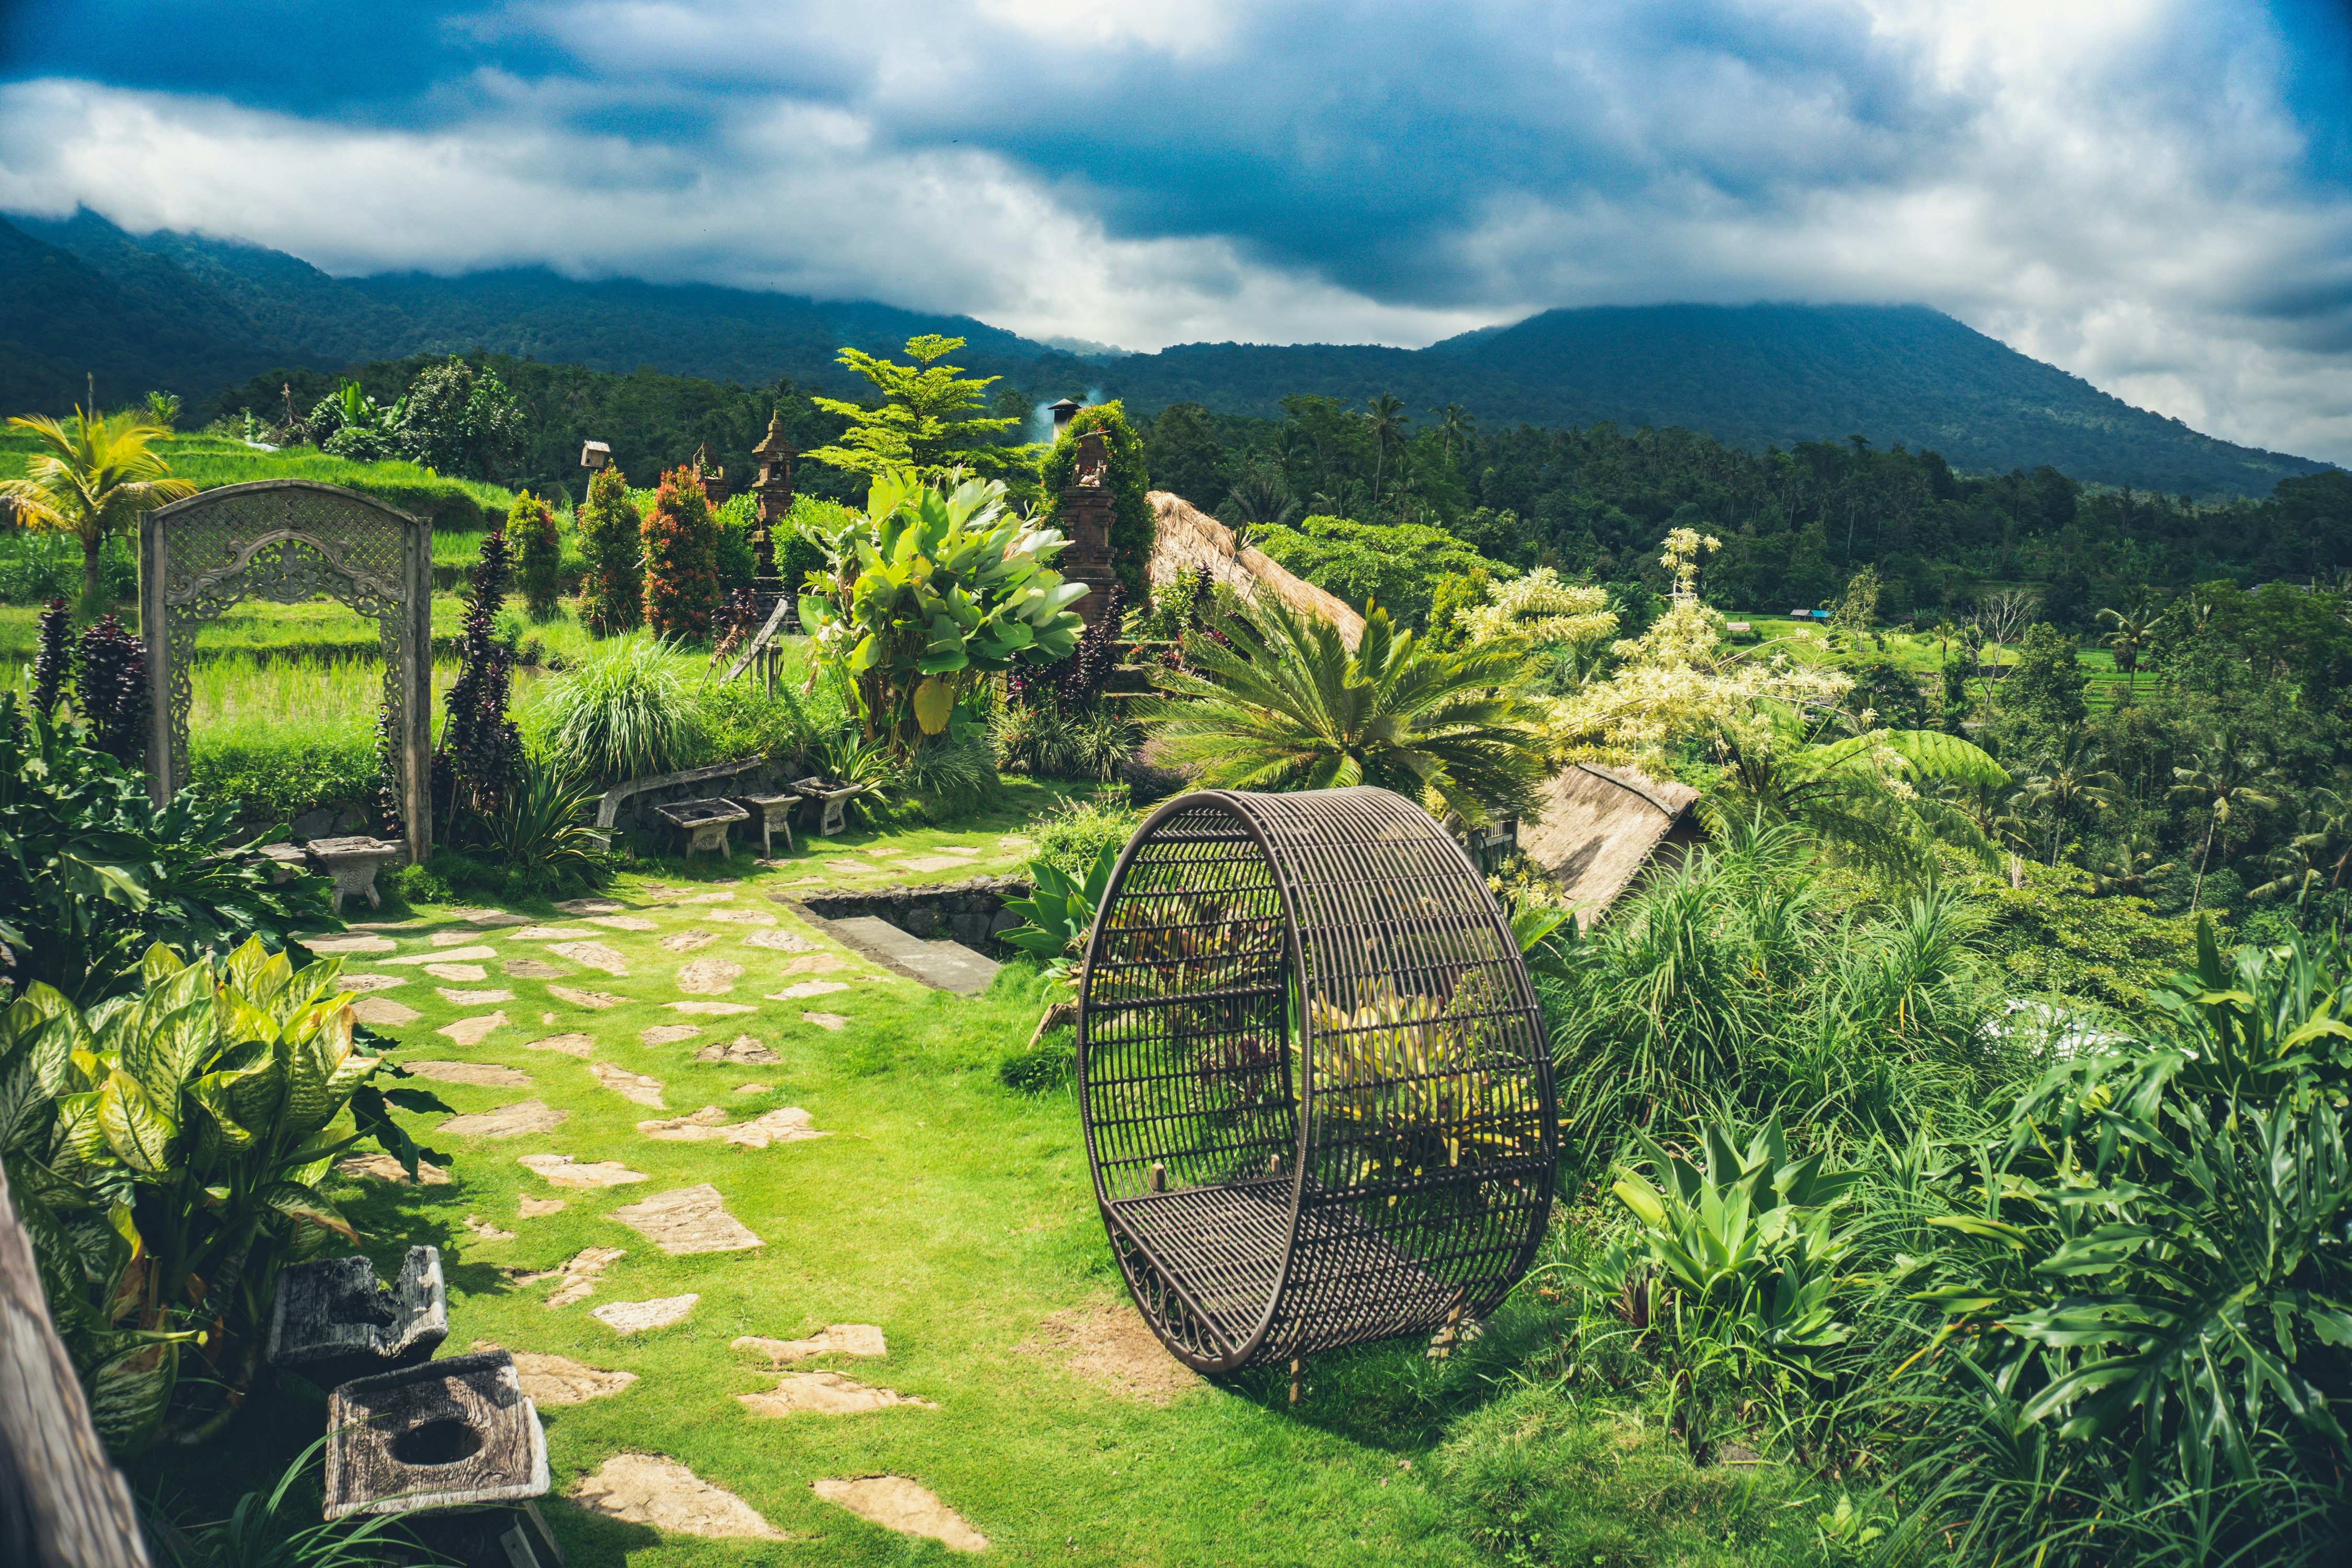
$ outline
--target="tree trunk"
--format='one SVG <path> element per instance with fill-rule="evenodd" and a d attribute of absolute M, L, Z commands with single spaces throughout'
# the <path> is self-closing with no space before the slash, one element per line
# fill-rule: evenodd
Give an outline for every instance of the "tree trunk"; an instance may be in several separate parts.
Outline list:
<path fill-rule="evenodd" d="M 2197 912 L 2201 896 L 2201 881 L 2208 864 L 2217 817 L 2209 816 L 2209 828 L 2200 855 L 2200 863 L 2193 886 L 2190 913 Z"/>
<path fill-rule="evenodd" d="M 102 547 L 102 537 L 84 536 L 82 540 L 85 558 L 82 603 L 93 618 L 106 607 L 99 605 L 100 553 Z"/>
<path fill-rule="evenodd" d="M 51 1323 L 28 1239 L 20 1226 L 0 1173 L 0 1562 L 26 1568 L 147 1568 L 149 1560 L 126 1484 L 109 1461 L 92 1426 L 82 1388 Z"/>

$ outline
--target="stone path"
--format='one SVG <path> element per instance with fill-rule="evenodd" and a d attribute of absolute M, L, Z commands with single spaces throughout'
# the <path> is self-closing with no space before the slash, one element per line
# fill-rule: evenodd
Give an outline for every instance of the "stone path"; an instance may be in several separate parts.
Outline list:
<path fill-rule="evenodd" d="M 501 966 L 506 974 L 514 978 L 547 980 L 565 977 L 573 972 L 533 959 L 522 958 L 510 958 L 501 962 Z"/>
<path fill-rule="evenodd" d="M 592 1310 L 588 1315 L 601 1321 L 623 1336 L 670 1326 L 684 1320 L 699 1299 L 698 1292 L 635 1302 L 615 1302 Z"/>
<path fill-rule="evenodd" d="M 806 953 L 815 951 L 815 943 L 794 932 L 784 931 L 758 931 L 743 938 L 744 945 L 793 953 Z"/>
<path fill-rule="evenodd" d="M 437 993 L 444 1001 L 458 1005 L 488 1005 L 514 1000 L 514 994 L 510 990 L 498 989 L 478 990 L 458 990 L 436 986 Z"/>
<path fill-rule="evenodd" d="M 378 1151 L 345 1158 L 337 1162 L 334 1169 L 347 1176 L 386 1181 L 398 1184 L 410 1184 L 410 1179 L 399 1162 L 391 1153 Z M 449 1184 L 451 1179 L 445 1171 L 420 1159 L 417 1169 L 417 1184 L 427 1185 Z"/>
<path fill-rule="evenodd" d="M 588 1247 L 580 1252 L 559 1269 L 515 1275 L 512 1281 L 519 1286 L 533 1284 L 551 1279 L 559 1280 L 558 1287 L 543 1304 L 551 1310 L 571 1305 L 593 1294 L 595 1279 L 612 1264 L 626 1255 L 624 1248 Z"/>
<path fill-rule="evenodd" d="M 461 1020 L 440 1028 L 436 1033 L 461 1046 L 475 1046 L 497 1028 L 504 1026 L 508 1021 L 501 1011 L 484 1016 Z"/>
<path fill-rule="evenodd" d="M 803 1021 L 833 1031 L 838 1031 L 846 1027 L 850 1020 L 847 1016 L 833 1013 L 810 1011 L 802 1013 Z"/>
<path fill-rule="evenodd" d="M 697 1051 L 695 1060 L 709 1062 L 727 1062 L 751 1065 L 771 1065 L 782 1060 L 778 1054 L 749 1034 L 738 1036 L 731 1043 L 722 1047 L 715 1042 Z"/>
<path fill-rule="evenodd" d="M 797 1106 L 775 1109 L 740 1124 L 727 1124 L 728 1113 L 717 1106 L 707 1106 L 690 1115 L 665 1121 L 637 1122 L 637 1130 L 650 1138 L 667 1141 L 716 1141 L 755 1149 L 764 1149 L 772 1143 L 814 1140 L 830 1135 L 813 1127 L 810 1113 Z"/>
<path fill-rule="evenodd" d="M 767 999 L 779 1001 L 802 1000 L 849 989 L 845 983 L 813 980 L 788 986 L 780 992 L 770 994 Z"/>
<path fill-rule="evenodd" d="M 593 1043 L 592 1037 L 584 1034 L 572 1033 L 553 1036 L 526 1043 L 526 1048 L 561 1053 L 584 1059 L 593 1054 Z"/>
<path fill-rule="evenodd" d="M 634 1073 L 609 1063 L 591 1062 L 588 1069 L 604 1088 L 613 1090 L 632 1102 L 653 1109 L 667 1109 L 661 1094 L 663 1083 L 650 1077 Z"/>
<path fill-rule="evenodd" d="M 531 1080 L 527 1074 L 503 1066 L 435 1060 L 405 1061 L 402 1064 L 409 1072 L 440 1081 L 508 1088 L 527 1087 Z"/>
<path fill-rule="evenodd" d="M 583 1163 L 564 1154 L 539 1154 L 520 1156 L 517 1163 L 531 1169 L 558 1188 L 597 1188 L 643 1182 L 648 1179 L 645 1173 L 632 1171 L 615 1161 Z"/>
<path fill-rule="evenodd" d="M 987 1549 L 988 1540 L 929 1489 L 908 1479 L 883 1474 L 843 1479 L 823 1479 L 811 1483 L 815 1495 L 879 1525 L 900 1533 L 935 1538 L 955 1552 L 982 1552 Z"/>
<path fill-rule="evenodd" d="M 454 963 L 490 959 L 498 956 L 496 950 L 486 945 L 453 949 L 442 952 L 383 958 L 373 962 L 383 966 L 407 965 L 423 966 L 445 963 Z M 388 951 L 393 944 L 387 943 L 386 948 L 379 951 Z"/>
<path fill-rule="evenodd" d="M 667 1003 L 664 1005 L 667 1009 L 683 1014 L 701 1016 L 732 1016 L 758 1012 L 756 1005 L 709 1000 L 694 1000 Z"/>
<path fill-rule="evenodd" d="M 556 943 L 549 950 L 557 955 L 617 977 L 625 977 L 629 973 L 625 959 L 614 949 L 596 942 L 568 942 Z"/>
<path fill-rule="evenodd" d="M 535 1099 L 498 1108 L 490 1111 L 453 1117 L 435 1129 L 437 1134 L 454 1137 L 504 1138 L 554 1130 L 567 1121 L 569 1113 Z"/>
<path fill-rule="evenodd" d="M 736 1394 L 737 1400 L 757 1416 L 782 1416 L 798 1412 L 829 1415 L 860 1414 L 901 1405 L 936 1411 L 937 1404 L 900 1394 L 893 1390 L 862 1384 L 837 1373 L 784 1373 L 772 1392 Z"/>
<path fill-rule="evenodd" d="M 714 921 L 761 927 L 772 927 L 777 923 L 776 917 L 764 911 L 720 910 L 708 912 L 706 918 Z"/>
<path fill-rule="evenodd" d="M 339 984 L 343 991 L 354 993 L 369 993 L 394 988 L 409 983 L 408 977 L 372 973 L 347 973 L 341 976 Z"/>
<path fill-rule="evenodd" d="M 925 942 L 877 917 L 868 916 L 832 921 L 834 929 L 845 939 L 928 985 L 964 994 L 977 994 L 987 990 L 1002 966 L 985 956 L 955 942 Z"/>
<path fill-rule="evenodd" d="M 674 1044 L 704 1032 L 699 1026 L 671 1025 L 652 1026 L 640 1031 L 641 1042 L 649 1047 Z"/>
<path fill-rule="evenodd" d="M 371 1026 L 394 1027 L 415 1022 L 422 1015 L 416 1011 L 389 998 L 367 996 L 353 1005 L 353 1016 L 358 1022 Z"/>
<path fill-rule="evenodd" d="M 655 1194 L 640 1202 L 614 1210 L 611 1217 L 642 1233 L 672 1256 L 753 1249 L 765 1243 L 725 1210 L 720 1194 L 707 1183 Z"/>
<path fill-rule="evenodd" d="M 732 989 L 733 983 L 744 973 L 743 966 L 728 960 L 713 957 L 694 959 L 680 968 L 676 976 L 677 989 L 688 995 L 711 995 L 721 994 Z"/>
<path fill-rule="evenodd" d="M 488 979 L 487 968 L 478 963 L 436 963 L 423 966 L 424 973 L 436 978 L 456 982 L 479 982 Z"/>
<path fill-rule="evenodd" d="M 634 1373 L 593 1368 L 562 1356 L 526 1352 L 512 1352 L 521 1393 L 540 1405 L 574 1405 L 620 1394 L 639 1380 Z M 476 1352 L 494 1352 L 503 1348 L 493 1342 L 476 1340 L 470 1348 Z"/>
<path fill-rule="evenodd" d="M 583 1509 L 617 1520 L 696 1536 L 785 1541 L 794 1539 L 772 1526 L 740 1498 L 704 1481 L 673 1458 L 635 1453 L 614 1455 L 574 1488 L 572 1498 Z"/>
<path fill-rule="evenodd" d="M 595 1010 L 602 1010 L 621 1005 L 624 998 L 605 993 L 581 990 L 550 984 L 547 988 L 550 994 L 572 1005 Z"/>
<path fill-rule="evenodd" d="M 690 952 L 713 943 L 719 939 L 714 934 L 697 930 L 672 934 L 663 938 L 657 945 L 664 951 L 677 953 Z"/>
<path fill-rule="evenodd" d="M 887 1354 L 885 1334 L 878 1326 L 865 1324 L 832 1325 L 814 1336 L 802 1340 L 789 1341 L 744 1335 L 732 1341 L 730 1348 L 765 1354 L 773 1367 L 823 1355 L 835 1354 L 862 1357 L 881 1357 Z"/>

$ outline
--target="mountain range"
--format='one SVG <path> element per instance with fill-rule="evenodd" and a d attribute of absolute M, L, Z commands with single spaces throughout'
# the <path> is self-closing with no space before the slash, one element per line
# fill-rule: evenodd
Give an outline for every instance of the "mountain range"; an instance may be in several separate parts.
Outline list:
<path fill-rule="evenodd" d="M 869 389 L 835 361 L 842 345 L 888 353 L 925 331 L 965 338 L 955 361 L 1042 400 L 1071 393 L 1119 397 L 1139 416 L 1189 400 L 1220 413 L 1279 417 L 1283 397 L 1304 393 L 1353 403 L 1393 392 L 1413 414 L 1457 403 L 1490 428 L 1516 424 L 1685 426 L 1748 448 L 1853 437 L 1937 450 L 1964 473 L 2052 466 L 2081 480 L 2197 495 L 2265 494 L 2279 479 L 2332 465 L 2225 442 L 2123 401 L 1924 306 L 1756 304 L 1560 309 L 1413 350 L 1360 345 L 1181 344 L 1152 353 L 1076 353 L 961 316 L 702 285 L 571 279 L 543 268 L 337 279 L 283 251 L 166 230 L 136 237 L 86 210 L 67 220 L 0 220 L 0 411 L 64 407 L 94 378 L 100 400 L 115 405 L 158 387 L 201 405 L 228 386 L 278 367 L 331 370 L 415 354 L 485 350 L 621 374 L 640 366 L 757 386 L 779 380 L 850 396 Z"/>

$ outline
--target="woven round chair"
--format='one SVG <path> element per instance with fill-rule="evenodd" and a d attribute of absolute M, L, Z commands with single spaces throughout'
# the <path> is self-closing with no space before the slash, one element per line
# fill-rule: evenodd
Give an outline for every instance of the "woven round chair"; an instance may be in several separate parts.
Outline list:
<path fill-rule="evenodd" d="M 1462 849 L 1429 815 L 1396 793 L 1365 786 L 1282 795 L 1202 792 L 1169 801 L 1142 826 L 1119 858 L 1089 939 L 1078 1002 L 1079 1103 L 1097 1197 L 1117 1258 L 1140 1310 L 1172 1354 L 1196 1371 L 1219 1373 L 1384 1337 L 1427 1331 L 1488 1313 L 1530 1264 L 1549 1210 L 1559 1134 L 1549 1052 L 1538 1006 L 1507 922 Z"/>

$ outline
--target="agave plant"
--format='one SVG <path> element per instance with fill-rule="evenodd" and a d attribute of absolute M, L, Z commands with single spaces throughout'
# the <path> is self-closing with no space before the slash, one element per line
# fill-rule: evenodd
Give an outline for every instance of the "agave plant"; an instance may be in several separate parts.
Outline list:
<path fill-rule="evenodd" d="M 599 793 L 549 764 L 535 761 L 527 763 L 522 776 L 509 791 L 501 811 L 486 824 L 490 845 L 509 868 L 524 874 L 530 885 L 548 886 L 576 879 L 595 887 L 609 879 L 603 837 L 585 820 Z"/>
<path fill-rule="evenodd" d="M 116 1456 L 135 1455 L 152 1439 L 173 1404 L 183 1357 L 200 1346 L 210 1388 L 240 1389 L 256 1369 L 262 1324 L 281 1265 L 356 1234 L 320 1187 L 334 1160 L 359 1142 L 373 1140 L 414 1174 L 423 1152 L 388 1117 L 387 1103 L 413 1110 L 448 1110 L 433 1095 L 370 1081 L 401 1070 L 362 1049 L 334 957 L 299 967 L 251 939 L 225 960 L 187 960 L 158 943 L 143 957 L 139 994 L 110 999 L 83 1012 L 48 985 L 34 983 L 0 1016 L 0 1153 L 38 1262 L 52 1316 L 83 1380 L 100 1436 Z M 195 1441 L 236 1411 L 234 1396 L 182 1436 Z M 354 1131 L 333 1130 L 348 1108 Z"/>
<path fill-rule="evenodd" d="M 1005 900 L 1003 909 L 1023 918 L 1026 923 L 1001 934 L 1021 950 L 1047 960 L 1046 978 L 1065 984 L 1072 980 L 1097 910 L 1101 905 L 1121 847 L 1117 842 L 1104 845 L 1084 879 L 1073 878 L 1045 859 L 1031 859 L 1027 868 L 1034 891 L 1029 899 Z"/>

